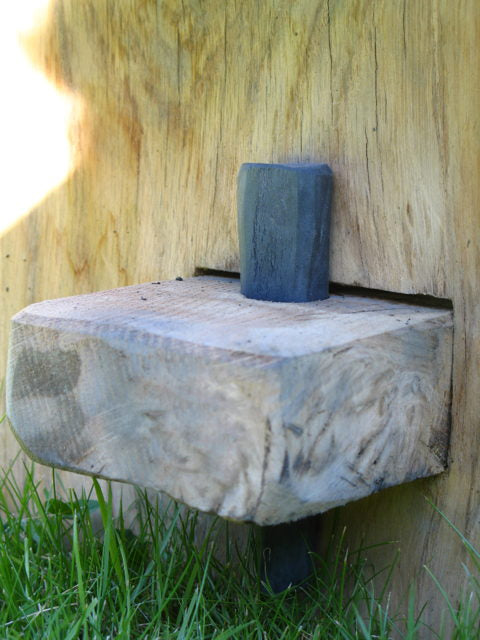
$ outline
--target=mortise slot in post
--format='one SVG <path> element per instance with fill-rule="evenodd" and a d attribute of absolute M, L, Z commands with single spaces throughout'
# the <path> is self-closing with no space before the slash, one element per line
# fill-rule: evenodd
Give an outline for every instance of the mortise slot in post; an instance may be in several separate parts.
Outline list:
<path fill-rule="evenodd" d="M 208 276 L 219 277 L 225 278 L 240 279 L 240 272 L 232 272 L 224 270 L 214 269 L 209 268 L 205 267 L 196 267 L 194 273 L 194 277 Z"/>
<path fill-rule="evenodd" d="M 397 301 L 409 304 L 430 307 L 436 307 L 446 309 L 453 310 L 453 304 L 451 300 L 446 298 L 442 298 L 424 294 L 411 294 L 395 292 L 377 289 L 368 288 L 334 282 L 330 282 L 329 289 L 330 293 L 340 295 L 351 295 L 369 298 L 374 298 Z"/>
<path fill-rule="evenodd" d="M 425 294 L 410 294 L 369 288 L 330 281 L 329 286 L 329 293 L 341 296 L 345 295 L 392 300 L 420 306 L 441 308 L 453 310 L 453 301 L 447 298 L 442 298 Z M 194 277 L 209 276 L 236 279 L 240 279 L 240 273 L 236 271 L 229 271 L 216 269 L 212 269 L 207 267 L 196 267 L 194 273 Z"/>

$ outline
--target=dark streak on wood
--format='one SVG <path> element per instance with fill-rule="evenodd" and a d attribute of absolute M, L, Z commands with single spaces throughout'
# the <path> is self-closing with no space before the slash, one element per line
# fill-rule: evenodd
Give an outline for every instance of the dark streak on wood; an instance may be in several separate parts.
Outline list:
<path fill-rule="evenodd" d="M 288 481 L 290 475 L 289 468 L 289 455 L 287 450 L 285 454 L 281 472 L 280 477 L 280 483 L 284 483 Z"/>
<path fill-rule="evenodd" d="M 271 421 L 268 416 L 265 421 L 264 452 L 262 467 L 261 484 L 256 507 L 257 509 L 261 502 L 265 486 L 266 471 L 270 458 L 270 453 L 272 434 L 272 428 Z"/>

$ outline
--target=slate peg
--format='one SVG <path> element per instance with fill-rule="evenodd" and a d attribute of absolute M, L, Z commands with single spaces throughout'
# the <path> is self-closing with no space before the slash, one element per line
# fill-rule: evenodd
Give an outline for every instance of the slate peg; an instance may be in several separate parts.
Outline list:
<path fill-rule="evenodd" d="M 261 527 L 262 541 L 262 552 L 260 576 L 265 592 L 269 588 L 275 593 L 279 593 L 290 587 L 295 587 L 306 583 L 313 571 L 313 561 L 312 554 L 315 550 L 319 537 L 320 521 L 317 515 L 293 522 Z"/>
<path fill-rule="evenodd" d="M 241 291 L 246 297 L 273 302 L 306 302 L 328 298 L 329 280 L 329 245 L 330 215 L 333 175 L 327 164 L 270 164 L 246 163 L 240 168 L 237 185 L 238 223 L 240 250 Z M 305 582 L 313 570 L 311 551 L 314 547 L 318 523 L 316 517 L 262 528 L 262 558 L 261 575 L 262 583 L 276 593 Z"/>
<path fill-rule="evenodd" d="M 328 298 L 329 268 L 329 241 L 330 215 L 333 175 L 328 164 L 273 164 L 245 163 L 240 168 L 237 185 L 238 223 L 240 251 L 241 292 L 248 298 L 279 302 L 306 302 Z"/>

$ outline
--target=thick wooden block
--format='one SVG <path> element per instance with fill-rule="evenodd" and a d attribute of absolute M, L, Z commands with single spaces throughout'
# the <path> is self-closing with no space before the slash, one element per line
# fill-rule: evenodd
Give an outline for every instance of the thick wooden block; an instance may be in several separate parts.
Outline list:
<path fill-rule="evenodd" d="M 300 304 L 272 303 L 244 298 L 238 281 L 208 277 L 135 286 L 34 304 L 13 318 L 7 385 L 8 414 L 18 438 L 29 453 L 43 463 L 162 490 L 193 507 L 235 519 L 270 524 L 294 520 L 357 499 L 385 487 L 443 471 L 448 446 L 452 347 L 451 311 L 351 296 L 332 296 L 326 301 Z"/>
<path fill-rule="evenodd" d="M 273 164 L 247 163 L 242 165 L 238 176 L 237 199 L 240 254 L 241 292 L 250 298 L 279 302 L 305 302 L 328 298 L 330 214 L 332 187 L 332 171 L 327 164 Z"/>

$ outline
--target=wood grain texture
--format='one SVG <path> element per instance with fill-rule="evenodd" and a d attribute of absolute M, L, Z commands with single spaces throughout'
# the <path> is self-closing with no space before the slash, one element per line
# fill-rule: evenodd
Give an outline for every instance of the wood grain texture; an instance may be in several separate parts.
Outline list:
<path fill-rule="evenodd" d="M 265 525 L 297 520 L 365 496 L 389 486 L 441 472 L 445 466 L 449 434 L 452 345 L 452 312 L 354 296 L 334 296 L 324 301 L 300 304 L 276 303 L 248 299 L 240 293 L 240 281 L 207 277 L 132 286 L 98 293 L 37 303 L 14 317 L 7 381 L 7 411 L 21 443 L 39 462 L 160 490 L 192 507 L 233 519 Z"/>
<path fill-rule="evenodd" d="M 479 175 L 480 7 L 477 0 L 431 1 L 308 0 L 176 1 L 60 0 L 52 3 L 47 26 L 26 41 L 33 63 L 59 87 L 68 87 L 84 100 L 84 108 L 71 125 L 78 163 L 74 174 L 0 239 L 2 310 L 0 357 L 4 368 L 9 319 L 15 312 L 34 301 L 192 273 L 195 266 L 238 269 L 235 218 L 235 177 L 241 162 L 327 161 L 336 176 L 332 219 L 331 270 L 334 281 L 396 291 L 427 293 L 453 299 L 455 327 L 451 459 L 448 475 L 385 492 L 359 505 L 341 509 L 340 524 L 347 523 L 351 545 L 397 539 L 402 552 L 394 593 L 401 594 L 416 575 L 419 600 L 429 600 L 430 621 L 436 625 L 441 598 L 422 566 L 428 563 L 455 600 L 461 589 L 463 551 L 423 498 L 426 493 L 475 542 L 480 542 L 478 509 L 480 440 L 480 315 L 478 304 L 480 197 Z M 3 427 L 1 456 L 7 464 L 16 451 L 13 437 Z M 369 552 L 380 564 L 381 550 Z"/>

